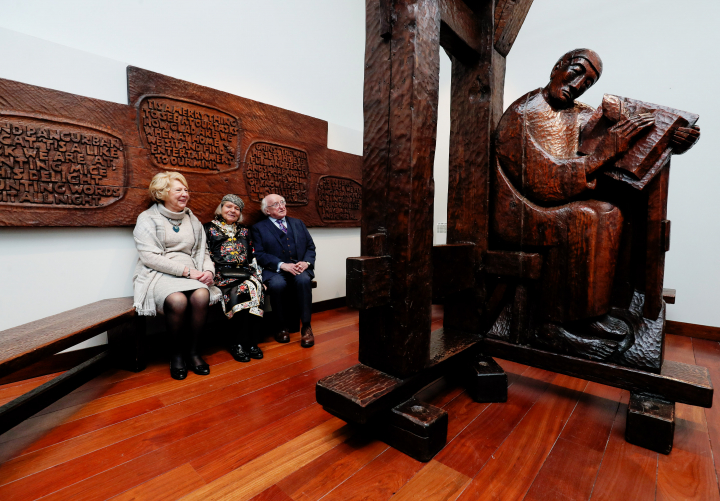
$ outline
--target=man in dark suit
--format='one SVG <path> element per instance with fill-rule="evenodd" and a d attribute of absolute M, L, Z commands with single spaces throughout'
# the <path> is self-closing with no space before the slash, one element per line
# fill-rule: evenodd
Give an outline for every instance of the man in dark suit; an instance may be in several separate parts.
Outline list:
<path fill-rule="evenodd" d="M 302 221 L 287 216 L 286 201 L 281 195 L 271 194 L 262 199 L 261 209 L 267 218 L 257 223 L 251 228 L 257 261 L 263 269 L 263 281 L 267 288 L 274 313 L 281 325 L 284 317 L 282 297 L 287 287 L 294 287 L 300 307 L 300 316 L 302 324 L 301 335 L 301 346 L 307 348 L 314 345 L 314 337 L 310 323 L 311 319 L 312 290 L 311 283 L 314 277 L 315 245 L 306 227 Z M 276 329 L 275 338 L 278 343 L 289 343 L 289 334 L 285 326 Z"/>

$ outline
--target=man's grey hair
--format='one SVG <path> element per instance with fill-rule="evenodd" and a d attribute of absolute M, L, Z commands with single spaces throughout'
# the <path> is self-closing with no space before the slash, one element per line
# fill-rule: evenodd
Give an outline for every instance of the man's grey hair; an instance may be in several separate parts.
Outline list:
<path fill-rule="evenodd" d="M 267 198 L 274 194 L 272 194 L 264 197 L 261 202 L 261 211 L 264 215 L 268 215 L 267 210 L 268 205 Z M 282 200 L 284 200 L 284 197 L 281 197 Z"/>

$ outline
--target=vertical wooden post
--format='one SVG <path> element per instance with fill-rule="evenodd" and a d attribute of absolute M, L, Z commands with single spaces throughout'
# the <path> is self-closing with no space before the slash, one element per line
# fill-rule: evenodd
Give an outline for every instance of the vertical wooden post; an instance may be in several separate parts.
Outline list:
<path fill-rule="evenodd" d="M 364 255 L 368 247 L 367 236 L 380 233 L 386 235 L 386 251 L 390 258 L 390 303 L 360 312 L 360 362 L 398 377 L 406 377 L 424 368 L 429 359 L 432 274 L 431 258 L 434 186 L 432 176 L 434 159 L 438 104 L 440 14 L 436 0 L 398 0 L 394 1 L 366 0 L 366 41 L 364 103 L 365 128 L 364 137 L 362 245 Z M 391 32 L 388 37 L 386 20 L 391 20 Z"/>
<path fill-rule="evenodd" d="M 452 57 L 452 84 L 450 149 L 448 203 L 448 243 L 475 243 L 475 253 L 473 263 L 467 263 L 469 273 L 479 274 L 483 257 L 488 247 L 489 217 L 488 201 L 489 195 L 489 174 L 492 160 L 491 155 L 492 135 L 502 113 L 505 66 L 505 57 L 494 49 L 495 17 L 494 2 L 478 2 L 473 10 L 479 24 L 480 50 L 477 58 Z M 471 293 L 464 291 L 445 302 L 445 327 L 454 327 L 473 332 L 480 332 L 480 317 L 485 299 L 483 281 L 478 279 Z"/>

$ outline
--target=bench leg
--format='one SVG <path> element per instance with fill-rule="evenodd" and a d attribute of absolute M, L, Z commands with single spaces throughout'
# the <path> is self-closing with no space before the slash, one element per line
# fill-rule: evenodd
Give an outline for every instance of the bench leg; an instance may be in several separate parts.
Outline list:
<path fill-rule="evenodd" d="M 146 320 L 145 317 L 135 315 L 132 321 L 108 331 L 108 339 L 110 347 L 116 366 L 122 369 L 134 372 L 140 372 L 146 368 L 145 347 Z"/>
<path fill-rule="evenodd" d="M 663 454 L 669 454 L 672 449 L 675 423 L 675 403 L 666 401 L 655 396 L 631 393 L 627 411 L 625 439 L 630 443 Z"/>
<path fill-rule="evenodd" d="M 4 433 L 36 413 L 45 408 L 95 377 L 107 369 L 109 356 L 107 351 L 105 351 L 23 395 L 5 404 L 0 407 L 0 434 Z"/>

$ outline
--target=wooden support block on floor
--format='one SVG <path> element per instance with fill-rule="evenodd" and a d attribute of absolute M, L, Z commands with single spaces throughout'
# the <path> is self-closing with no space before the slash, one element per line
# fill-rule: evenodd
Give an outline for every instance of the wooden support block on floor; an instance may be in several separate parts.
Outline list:
<path fill-rule="evenodd" d="M 507 402 L 507 397 L 508 380 L 507 375 L 492 357 L 478 356 L 470 365 L 466 373 L 462 375 L 462 381 L 465 385 L 468 392 L 475 402 L 482 403 Z"/>
<path fill-rule="evenodd" d="M 316 400 L 328 412 L 348 422 L 363 425 L 375 420 L 377 416 L 384 415 L 396 406 L 412 397 L 427 385 L 464 364 L 468 364 L 477 353 L 477 345 L 479 337 L 469 336 L 465 333 L 443 328 L 433 331 L 430 342 L 430 361 L 424 370 L 404 379 L 396 377 L 361 363 L 339 372 L 321 379 L 316 386 Z"/>
<path fill-rule="evenodd" d="M 421 401 L 413 397 L 392 409 L 389 417 L 384 416 L 382 422 L 377 424 L 376 428 L 381 439 L 389 445 L 419 461 L 427 462 L 435 456 L 445 445 L 447 440 L 448 420 L 447 411 Z"/>
<path fill-rule="evenodd" d="M 675 403 L 667 401 L 655 396 L 631 393 L 630 399 L 627 410 L 625 440 L 630 443 L 663 454 L 668 454 L 672 451 L 675 423 Z"/>

